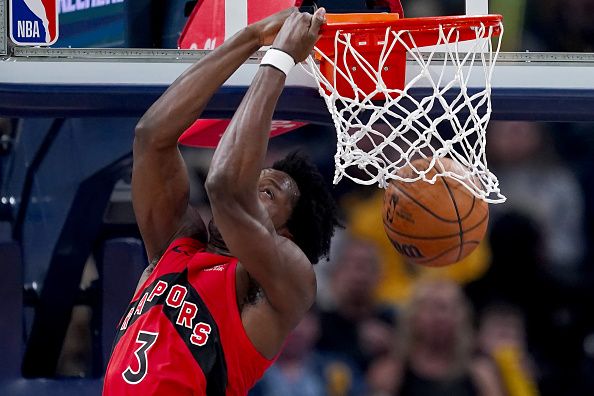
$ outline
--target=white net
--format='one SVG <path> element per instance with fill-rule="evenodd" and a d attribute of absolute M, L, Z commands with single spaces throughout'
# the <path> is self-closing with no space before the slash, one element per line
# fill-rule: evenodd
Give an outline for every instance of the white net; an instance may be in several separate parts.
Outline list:
<path fill-rule="evenodd" d="M 434 183 L 439 175 L 458 180 L 476 196 L 490 203 L 504 202 L 505 198 L 500 192 L 496 176 L 488 169 L 485 151 L 486 145 L 486 130 L 491 114 L 491 78 L 501 42 L 501 34 L 495 43 L 491 39 L 495 28 L 502 32 L 502 26 L 486 26 L 482 24 L 472 28 L 477 39 L 462 42 L 459 28 L 439 26 L 434 47 L 417 47 L 414 34 L 409 30 L 386 29 L 377 63 L 370 60 L 361 49 L 361 42 L 355 42 L 353 33 L 337 30 L 334 39 L 335 51 L 329 57 L 316 47 L 316 54 L 333 67 L 333 77 L 324 74 L 311 56 L 307 63 L 331 114 L 337 133 L 337 151 L 335 157 L 335 185 L 345 176 L 358 184 L 386 186 L 391 179 L 407 182 L 424 181 Z M 403 88 L 386 87 L 385 74 L 389 72 L 386 62 L 391 52 L 398 47 L 405 49 L 408 61 L 406 68 L 406 82 Z M 370 79 L 375 89 L 366 91 L 356 84 L 362 76 Z M 347 81 L 350 86 L 346 94 L 336 86 L 339 79 Z M 449 158 L 456 164 L 452 167 L 436 166 L 444 158 Z M 420 157 L 429 161 L 416 161 L 414 167 L 410 164 Z"/>

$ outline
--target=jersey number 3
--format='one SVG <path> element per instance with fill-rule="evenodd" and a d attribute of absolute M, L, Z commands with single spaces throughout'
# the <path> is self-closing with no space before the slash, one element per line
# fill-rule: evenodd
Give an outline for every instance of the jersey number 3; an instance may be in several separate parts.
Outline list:
<path fill-rule="evenodd" d="M 148 361 L 147 352 L 155 342 L 159 334 L 145 331 L 139 331 L 136 341 L 140 346 L 134 353 L 138 362 L 138 370 L 133 370 L 129 365 L 122 374 L 123 379 L 130 384 L 137 384 L 141 382 L 147 374 L 148 366 Z"/>

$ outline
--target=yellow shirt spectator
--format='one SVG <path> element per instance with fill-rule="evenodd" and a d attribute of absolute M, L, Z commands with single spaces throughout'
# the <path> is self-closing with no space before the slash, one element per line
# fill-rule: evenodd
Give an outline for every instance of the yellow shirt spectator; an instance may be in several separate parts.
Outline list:
<path fill-rule="evenodd" d="M 486 271 L 490 258 L 490 252 L 485 240 L 468 257 L 456 264 L 440 268 L 433 268 L 407 263 L 395 250 L 385 233 L 381 218 L 384 190 L 379 188 L 371 197 L 361 199 L 360 197 L 350 196 L 346 197 L 343 203 L 347 213 L 348 230 L 356 237 L 370 240 L 377 244 L 379 250 L 382 270 L 382 278 L 377 289 L 377 298 L 382 302 L 394 304 L 400 304 L 408 297 L 415 282 L 424 276 L 430 274 L 432 276 L 439 275 L 463 285 L 478 278 Z"/>

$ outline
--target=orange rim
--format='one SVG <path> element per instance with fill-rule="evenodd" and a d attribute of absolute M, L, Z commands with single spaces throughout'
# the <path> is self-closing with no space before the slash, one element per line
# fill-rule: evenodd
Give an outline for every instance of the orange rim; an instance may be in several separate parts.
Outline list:
<path fill-rule="evenodd" d="M 395 30 L 424 31 L 437 30 L 441 26 L 448 28 L 470 29 L 482 25 L 489 27 L 493 26 L 498 27 L 504 17 L 498 14 L 479 16 L 447 16 L 415 18 L 399 18 L 398 14 L 394 13 L 352 13 L 350 14 L 326 14 L 326 23 L 321 27 L 320 32 L 324 37 L 334 33 L 338 30 L 352 31 L 363 30 L 371 30 L 391 27 Z M 498 35 L 500 30 L 496 29 L 492 35 Z"/>
<path fill-rule="evenodd" d="M 395 13 L 346 13 L 338 14 L 330 13 L 325 16 L 327 26 L 333 26 L 338 25 L 345 26 L 345 25 L 349 26 L 374 24 L 379 23 L 388 23 L 399 19 L 399 14 Z"/>

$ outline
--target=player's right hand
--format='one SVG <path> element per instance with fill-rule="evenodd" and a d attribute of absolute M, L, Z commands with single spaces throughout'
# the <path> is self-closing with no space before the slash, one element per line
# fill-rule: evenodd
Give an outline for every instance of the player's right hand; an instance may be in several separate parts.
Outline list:
<path fill-rule="evenodd" d="M 302 62 L 310 55 L 319 36 L 319 29 L 325 21 L 325 16 L 326 12 L 324 8 L 319 8 L 313 15 L 306 13 L 293 13 L 287 18 L 272 44 L 272 48 L 276 48 L 286 52 L 294 58 L 295 62 Z"/>

